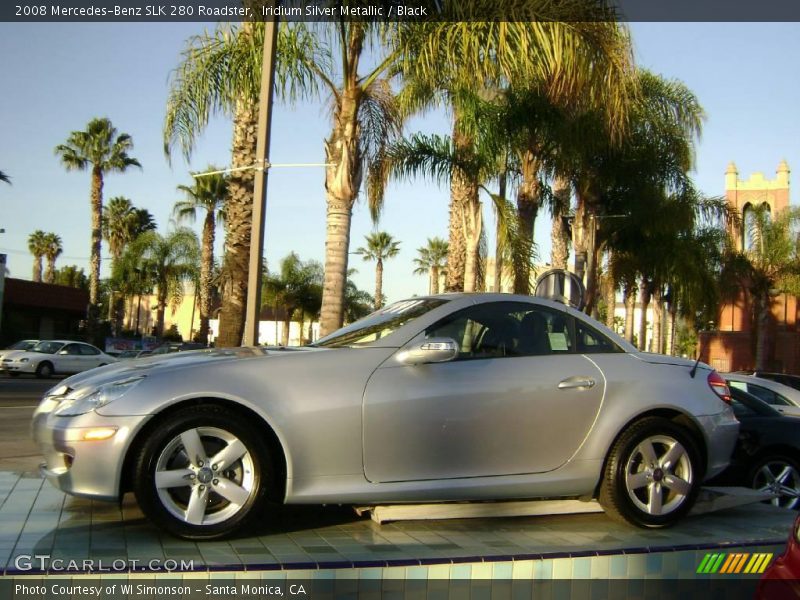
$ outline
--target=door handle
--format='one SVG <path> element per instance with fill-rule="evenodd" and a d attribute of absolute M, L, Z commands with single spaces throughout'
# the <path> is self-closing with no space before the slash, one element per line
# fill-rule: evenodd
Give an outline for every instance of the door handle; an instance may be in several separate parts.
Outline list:
<path fill-rule="evenodd" d="M 562 390 L 569 389 L 590 389 L 596 384 L 595 380 L 590 378 L 578 376 L 579 377 L 570 377 L 559 382 L 558 389 Z"/>

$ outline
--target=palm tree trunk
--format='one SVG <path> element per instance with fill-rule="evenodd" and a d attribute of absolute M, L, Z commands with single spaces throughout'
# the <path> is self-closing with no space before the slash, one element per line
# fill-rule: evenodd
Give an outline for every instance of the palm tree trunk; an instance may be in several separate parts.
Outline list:
<path fill-rule="evenodd" d="M 159 286 L 159 290 L 157 302 L 157 313 L 156 330 L 158 338 L 162 338 L 164 333 L 165 311 L 167 303 L 166 292 L 166 287 L 164 284 L 164 291 L 162 297 L 162 286 Z"/>
<path fill-rule="evenodd" d="M 648 282 L 643 280 L 640 287 L 641 305 L 641 316 L 639 330 L 639 337 L 638 341 L 639 349 L 643 351 L 647 351 L 647 326 L 648 322 L 647 317 L 647 312 L 651 297 L 651 291 Z"/>
<path fill-rule="evenodd" d="M 219 333 L 216 344 L 219 347 L 232 347 L 241 345 L 245 325 L 244 321 L 245 315 L 254 194 L 254 171 L 250 170 L 234 171 L 230 175 L 225 206 L 226 220 L 225 261 L 228 269 L 229 283 L 225 288 L 219 319 Z M 232 169 L 253 165 L 256 154 L 257 120 L 257 106 L 241 99 L 237 104 L 234 119 L 234 126 L 232 160 Z"/>
<path fill-rule="evenodd" d="M 615 330 L 616 289 L 615 283 L 613 279 L 613 273 L 608 272 L 605 279 L 605 298 L 604 298 L 606 305 L 606 325 L 610 328 Z"/>
<path fill-rule="evenodd" d="M 375 300 L 374 304 L 375 310 L 381 308 L 382 304 L 382 291 L 383 269 L 383 261 L 379 258 L 376 263 L 375 278 Z"/>
<path fill-rule="evenodd" d="M 635 303 L 636 297 L 636 288 L 634 283 L 626 283 L 624 287 L 625 319 L 624 335 L 626 340 L 633 344 L 634 332 Z"/>
<path fill-rule="evenodd" d="M 463 220 L 464 237 L 466 242 L 465 255 L 464 278 L 464 292 L 473 292 L 477 290 L 478 276 L 479 247 L 480 243 L 482 228 L 482 209 L 481 204 L 477 199 L 477 188 L 476 186 L 474 197 L 466 208 Z"/>
<path fill-rule="evenodd" d="M 55 283 L 55 260 L 48 257 L 47 260 L 47 265 L 45 273 L 45 282 L 51 284 Z"/>
<path fill-rule="evenodd" d="M 435 295 L 439 293 L 439 269 L 438 265 L 432 265 L 430 269 L 430 293 Z"/>
<path fill-rule="evenodd" d="M 521 157 L 522 181 L 519 187 L 517 197 L 517 203 L 520 237 L 527 252 L 533 248 L 533 240 L 535 223 L 541 200 L 541 188 L 539 178 L 540 163 L 532 150 L 526 150 Z M 515 261 L 514 270 L 514 294 L 530 294 L 530 273 L 531 265 L 530 256 Z"/>
<path fill-rule="evenodd" d="M 464 218 L 471 196 L 471 181 L 467 174 L 459 168 L 454 168 L 450 186 L 449 229 L 449 239 L 445 291 L 452 292 L 463 291 L 466 262 L 466 241 L 463 226 Z M 454 148 L 456 153 L 468 151 L 472 141 L 457 129 L 458 118 L 457 113 L 454 118 L 453 137 Z"/>
<path fill-rule="evenodd" d="M 103 173 L 99 166 L 94 166 L 92 170 L 91 183 L 91 235 L 90 258 L 89 302 L 96 311 L 98 299 L 101 257 L 101 230 L 102 208 Z"/>
<path fill-rule="evenodd" d="M 284 317 L 283 326 L 281 345 L 285 347 L 289 345 L 289 338 L 291 321 L 294 311 L 286 308 Z"/>
<path fill-rule="evenodd" d="M 666 345 L 665 353 L 669 355 L 675 355 L 675 331 L 677 320 L 677 302 L 675 302 L 674 299 L 668 304 L 666 327 Z"/>
<path fill-rule="evenodd" d="M 567 269 L 569 253 L 569 231 L 565 224 L 565 218 L 568 214 L 569 204 L 570 185 L 568 181 L 559 177 L 554 181 L 553 192 L 556 200 L 552 217 L 551 240 L 551 264 L 553 268 L 562 269 Z"/>
<path fill-rule="evenodd" d="M 358 145 L 359 133 L 357 115 L 362 93 L 356 84 L 352 84 L 342 92 L 339 105 L 334 117 L 334 127 L 325 144 L 326 162 L 332 165 L 326 168 L 326 194 L 327 210 L 324 279 L 320 324 L 322 337 L 342 327 L 344 316 L 344 295 L 347 275 L 352 209 L 362 182 L 362 168 Z"/>
<path fill-rule="evenodd" d="M 206 345 L 208 342 L 209 322 L 212 282 L 213 260 L 214 262 L 213 250 L 215 234 L 215 216 L 213 210 L 209 210 L 206 214 L 204 224 L 202 238 L 202 250 L 199 293 L 199 305 L 200 319 L 198 337 L 198 341 Z"/>
<path fill-rule="evenodd" d="M 493 291 L 498 294 L 502 289 L 503 261 L 500 231 L 500 219 L 499 214 L 497 216 L 494 275 L 493 286 Z M 498 195 L 502 202 L 506 202 L 507 188 L 507 181 L 508 175 L 506 170 L 503 170 L 499 176 L 498 185 Z"/>
<path fill-rule="evenodd" d="M 768 367 L 771 338 L 769 329 L 770 325 L 770 298 L 768 294 L 759 294 L 756 300 L 756 342 L 755 363 L 754 368 L 757 370 L 766 370 Z"/>
<path fill-rule="evenodd" d="M 35 282 L 42 282 L 42 256 L 34 256 L 33 267 L 32 280 Z"/>
<path fill-rule="evenodd" d="M 652 351 L 658 353 L 662 353 L 663 343 L 663 304 L 660 284 L 656 285 L 654 289 L 652 297 L 653 311 L 653 334 Z"/>

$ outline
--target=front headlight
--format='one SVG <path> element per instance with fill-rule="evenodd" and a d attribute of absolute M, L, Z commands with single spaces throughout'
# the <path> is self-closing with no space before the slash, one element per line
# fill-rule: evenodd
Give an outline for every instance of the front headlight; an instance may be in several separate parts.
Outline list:
<path fill-rule="evenodd" d="M 78 397 L 72 397 L 68 396 L 61 402 L 55 410 L 54 414 L 60 416 L 76 416 L 84 414 L 101 407 L 120 398 L 132 388 L 145 378 L 143 376 L 137 376 L 114 382 L 104 384 L 87 394 L 84 390 Z"/>

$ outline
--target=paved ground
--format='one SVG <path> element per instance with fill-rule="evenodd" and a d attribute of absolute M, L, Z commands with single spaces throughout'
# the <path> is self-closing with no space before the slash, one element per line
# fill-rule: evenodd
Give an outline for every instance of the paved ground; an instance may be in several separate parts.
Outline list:
<path fill-rule="evenodd" d="M 58 382 L 58 378 L 43 380 L 27 377 L 12 378 L 0 376 L 0 471 L 37 471 L 40 460 L 40 456 L 31 439 L 30 424 L 33 411 L 43 393 Z"/>

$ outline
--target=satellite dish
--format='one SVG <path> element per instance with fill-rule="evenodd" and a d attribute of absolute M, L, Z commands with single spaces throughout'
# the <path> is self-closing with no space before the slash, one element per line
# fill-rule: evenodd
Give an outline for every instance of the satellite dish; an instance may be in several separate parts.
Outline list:
<path fill-rule="evenodd" d="M 562 269 L 551 269 L 538 277 L 535 285 L 534 296 L 548 299 L 568 305 L 578 310 L 582 310 L 584 303 L 584 298 L 585 290 L 581 279 L 575 274 L 569 271 Z"/>

